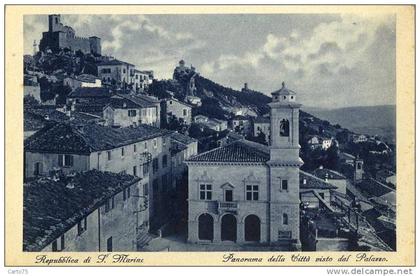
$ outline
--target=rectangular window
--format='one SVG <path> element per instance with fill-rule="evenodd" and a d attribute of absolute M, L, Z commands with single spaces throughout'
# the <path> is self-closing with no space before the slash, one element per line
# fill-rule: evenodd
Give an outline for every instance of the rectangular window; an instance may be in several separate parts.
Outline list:
<path fill-rule="evenodd" d="M 112 197 L 107 199 L 105 205 L 105 212 L 108 212 L 113 209 L 115 204 L 114 197 L 113 195 Z"/>
<path fill-rule="evenodd" d="M 65 238 L 64 233 L 59 239 L 55 240 L 52 244 L 52 251 L 55 252 L 59 252 L 64 250 L 65 246 Z"/>
<path fill-rule="evenodd" d="M 131 117 L 135 117 L 137 113 L 136 114 L 136 110 L 128 110 L 128 116 Z"/>
<path fill-rule="evenodd" d="M 200 196 L 200 200 L 212 200 L 212 184 L 200 184 L 199 188 Z"/>
<path fill-rule="evenodd" d="M 128 187 L 124 189 L 123 192 L 123 201 L 126 201 L 129 197 L 130 199 L 131 194 L 131 190 L 130 188 L 132 187 Z"/>
<path fill-rule="evenodd" d="M 157 148 L 157 139 L 153 139 L 153 147 L 156 148 Z"/>
<path fill-rule="evenodd" d="M 164 155 L 162 159 L 162 167 L 165 168 L 167 167 L 168 160 L 168 156 L 166 155 Z"/>
<path fill-rule="evenodd" d="M 108 161 L 111 160 L 111 151 L 107 151 L 107 157 Z"/>
<path fill-rule="evenodd" d="M 144 142 L 144 147 L 147 152 L 148 146 L 147 141 Z"/>
<path fill-rule="evenodd" d="M 112 252 L 113 250 L 112 236 L 108 238 L 107 241 L 107 252 Z"/>
<path fill-rule="evenodd" d="M 133 166 L 133 175 L 136 176 L 137 176 L 137 166 Z"/>
<path fill-rule="evenodd" d="M 137 152 L 137 146 L 135 143 L 133 146 L 133 152 Z"/>
<path fill-rule="evenodd" d="M 286 191 L 288 191 L 288 180 L 282 180 L 281 183 L 281 190 Z"/>
<path fill-rule="evenodd" d="M 183 109 L 183 116 L 187 116 L 187 109 Z"/>
<path fill-rule="evenodd" d="M 121 156 L 123 157 L 125 153 L 124 151 L 124 147 L 122 147 L 121 150 Z"/>
<path fill-rule="evenodd" d="M 226 202 L 230 202 L 233 201 L 233 191 L 231 190 L 225 190 L 225 200 Z"/>
<path fill-rule="evenodd" d="M 87 230 L 87 219 L 86 216 L 83 220 L 78 223 L 78 235 L 80 235 Z"/>
<path fill-rule="evenodd" d="M 256 201 L 259 200 L 259 186 L 257 185 L 246 185 L 246 200 L 252 201 Z"/>
<path fill-rule="evenodd" d="M 143 164 L 143 176 L 147 175 L 149 172 L 149 164 L 147 163 L 145 164 Z"/>
<path fill-rule="evenodd" d="M 159 162 L 158 158 L 154 158 L 153 161 L 153 165 L 152 163 L 153 167 L 153 173 L 156 173 L 159 169 L 159 164 L 158 160 Z"/>
<path fill-rule="evenodd" d="M 143 186 L 143 195 L 146 196 L 147 196 L 149 192 L 148 193 L 149 186 L 148 188 L 148 183 L 145 183 Z"/>
<path fill-rule="evenodd" d="M 73 156 L 71 155 L 65 155 L 59 154 L 58 157 L 58 162 L 60 167 L 72 167 L 73 165 Z"/>

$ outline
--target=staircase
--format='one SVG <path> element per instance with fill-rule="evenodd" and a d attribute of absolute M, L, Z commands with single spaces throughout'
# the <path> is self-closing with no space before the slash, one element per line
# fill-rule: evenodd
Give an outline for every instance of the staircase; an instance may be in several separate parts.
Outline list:
<path fill-rule="evenodd" d="M 142 251 L 144 247 L 146 247 L 149 243 L 152 240 L 158 237 L 156 236 L 158 235 L 154 235 L 146 232 L 144 233 L 140 233 L 137 239 L 137 251 Z"/>

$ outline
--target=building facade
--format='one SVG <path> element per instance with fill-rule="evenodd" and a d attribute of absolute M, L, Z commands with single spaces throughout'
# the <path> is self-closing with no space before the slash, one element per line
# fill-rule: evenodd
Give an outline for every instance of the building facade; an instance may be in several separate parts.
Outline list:
<path fill-rule="evenodd" d="M 166 109 L 167 115 L 168 117 L 173 116 L 176 118 L 180 119 L 186 124 L 191 124 L 192 120 L 192 106 L 173 98 L 166 100 Z"/>
<path fill-rule="evenodd" d="M 145 208 L 145 200 L 139 196 L 142 192 L 142 187 L 140 183 L 140 178 L 128 175 L 102 172 L 92 170 L 69 177 L 63 177 L 59 179 L 35 180 L 24 184 L 24 237 L 24 251 L 33 251 L 54 252 L 61 251 L 66 252 L 137 251 L 137 238 L 140 230 L 147 220 L 142 214 Z"/>
<path fill-rule="evenodd" d="M 149 200 L 148 217 L 152 218 L 148 223 L 153 227 L 159 227 L 171 213 L 168 204 L 169 195 L 174 188 L 169 180 L 171 172 L 169 131 L 145 125 L 129 128 L 112 128 L 94 124 L 78 125 L 63 123 L 58 123 L 46 127 L 28 138 L 25 142 L 25 178 L 29 179 L 41 176 L 47 176 L 58 170 L 66 174 L 91 170 L 128 174 L 141 177 L 142 191 L 142 195 L 147 196 Z"/>
<path fill-rule="evenodd" d="M 270 104 L 271 112 L 271 127 L 273 131 L 269 147 L 245 140 L 240 140 L 219 148 L 198 155 L 187 160 L 189 171 L 189 193 L 188 241 L 196 243 L 200 242 L 209 243 L 234 242 L 238 243 L 255 242 L 274 245 L 290 245 L 299 246 L 299 168 L 303 163 L 299 156 L 299 112 L 300 104 L 296 103 L 294 93 L 283 86 L 280 90 L 273 93 L 273 99 Z"/>

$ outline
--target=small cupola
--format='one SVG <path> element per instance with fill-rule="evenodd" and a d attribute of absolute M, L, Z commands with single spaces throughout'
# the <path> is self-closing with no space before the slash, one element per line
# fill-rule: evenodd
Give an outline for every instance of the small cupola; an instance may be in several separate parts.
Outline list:
<path fill-rule="evenodd" d="M 272 93 L 272 101 L 275 102 L 285 102 L 283 103 L 291 102 L 295 102 L 296 100 L 296 93 L 293 91 L 286 88 L 285 82 L 282 82 L 282 88 Z"/>

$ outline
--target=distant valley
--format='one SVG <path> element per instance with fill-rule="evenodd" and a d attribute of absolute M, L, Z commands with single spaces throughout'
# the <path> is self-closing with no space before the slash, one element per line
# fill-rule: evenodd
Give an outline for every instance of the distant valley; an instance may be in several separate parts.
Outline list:
<path fill-rule="evenodd" d="M 382 136 L 388 143 L 395 143 L 396 133 L 396 109 L 395 105 L 383 105 L 379 106 L 371 106 L 349 107 L 333 109 L 328 109 L 313 107 L 304 107 L 303 110 L 321 119 L 330 121 L 333 124 L 340 124 L 341 126 L 357 133 Z"/>

